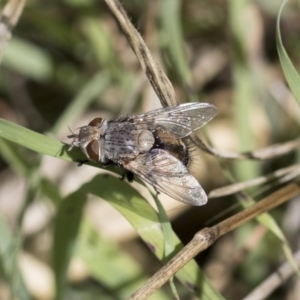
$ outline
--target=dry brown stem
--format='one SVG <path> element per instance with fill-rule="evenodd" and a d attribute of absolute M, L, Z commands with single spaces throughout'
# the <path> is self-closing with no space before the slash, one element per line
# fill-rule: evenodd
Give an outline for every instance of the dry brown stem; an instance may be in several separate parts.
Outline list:
<path fill-rule="evenodd" d="M 142 38 L 131 22 L 122 6 L 118 0 L 105 0 L 107 4 L 117 19 L 134 51 L 146 75 L 158 97 L 163 107 L 169 106 L 173 106 L 178 105 L 176 98 L 175 92 L 171 83 L 165 74 L 157 63 L 154 59 L 150 51 Z"/>
<path fill-rule="evenodd" d="M 204 151 L 215 156 L 223 159 L 238 160 L 266 160 L 271 159 L 282 156 L 294 151 L 300 147 L 300 139 L 296 139 L 292 141 L 284 142 L 286 143 L 272 145 L 268 147 L 254 151 L 244 152 L 240 153 L 216 149 L 205 144 L 197 135 L 193 134 L 193 140 L 196 145 Z"/>
<path fill-rule="evenodd" d="M 185 265 L 198 254 L 210 246 L 221 236 L 233 230 L 252 219 L 265 212 L 270 210 L 294 197 L 300 193 L 300 185 L 297 183 L 291 183 L 268 196 L 256 204 L 233 216 L 211 227 L 203 229 L 195 234 L 194 238 L 164 266 L 154 275 L 138 290 L 129 298 L 132 300 L 140 299 L 138 300 L 146 299 L 151 295 L 165 283 Z"/>

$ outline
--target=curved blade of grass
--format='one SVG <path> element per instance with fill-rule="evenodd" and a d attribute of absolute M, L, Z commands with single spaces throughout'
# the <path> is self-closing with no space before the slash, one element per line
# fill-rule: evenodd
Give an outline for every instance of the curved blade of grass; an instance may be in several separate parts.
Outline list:
<path fill-rule="evenodd" d="M 65 290 L 67 269 L 77 235 L 81 219 L 82 212 L 86 199 L 86 194 L 82 192 L 77 192 L 63 200 L 59 208 L 55 221 L 54 239 L 53 246 L 53 267 L 55 276 L 56 286 L 56 300 L 65 299 Z"/>
<path fill-rule="evenodd" d="M 81 22 L 81 26 L 90 46 L 94 53 L 95 57 L 99 64 L 101 66 L 109 72 L 113 78 L 121 79 L 124 71 L 121 64 L 119 63 L 119 59 L 116 55 L 113 43 L 111 29 L 108 28 L 107 22 L 98 18 L 92 17 L 86 17 Z"/>
<path fill-rule="evenodd" d="M 280 20 L 283 9 L 288 0 L 283 0 L 279 9 L 276 25 L 276 39 L 277 49 L 282 69 L 289 86 L 300 107 L 300 77 L 298 73 L 294 67 L 283 45 L 280 30 Z M 300 278 L 300 272 L 291 250 L 285 239 L 284 238 L 283 249 L 285 254 L 289 262 L 299 278 Z"/>
<path fill-rule="evenodd" d="M 11 37 L 11 33 L 14 27 L 17 23 L 23 11 L 24 5 L 25 7 L 26 0 L 21 0 L 19 1 L 5 1 L 7 2 L 4 7 L 0 13 L 0 21 L 1 19 L 0 28 L 0 64 L 1 64 L 5 49 Z"/>
<path fill-rule="evenodd" d="M 280 20 L 283 8 L 288 1 L 289 0 L 283 0 L 279 10 L 276 26 L 276 37 L 277 49 L 282 69 L 284 73 L 286 79 L 291 90 L 297 101 L 299 106 L 300 106 L 300 77 L 298 73 L 294 67 L 283 45 L 280 30 Z"/>
<path fill-rule="evenodd" d="M 253 99 L 255 99 L 253 75 L 251 77 L 250 60 L 247 54 L 247 38 L 249 34 L 247 30 L 251 24 L 245 25 L 244 20 L 250 0 L 229 0 L 229 12 L 231 28 L 235 42 L 234 44 L 234 53 L 235 61 L 233 70 L 234 88 L 234 116 L 235 126 L 238 134 L 239 150 L 244 152 L 254 148 L 254 141 L 250 123 L 249 113 L 253 105 Z M 234 163 L 235 171 L 239 181 L 243 181 L 248 179 L 257 177 L 259 173 L 259 167 L 258 162 L 248 161 Z"/>
<path fill-rule="evenodd" d="M 173 237 L 173 231 L 164 208 L 161 203 L 158 199 L 157 196 L 152 196 L 155 200 L 156 205 L 158 209 L 158 213 L 164 237 L 164 252 L 165 258 L 164 256 L 163 262 L 166 263 L 167 261 L 166 257 L 168 257 L 174 253 L 175 249 L 175 244 L 174 246 L 172 235 Z M 174 278 L 172 277 L 169 281 L 170 286 L 175 299 L 180 299 L 175 285 L 174 282 Z"/>
<path fill-rule="evenodd" d="M 87 186 L 89 192 L 105 199 L 119 211 L 133 226 L 136 229 L 140 236 L 159 259 L 162 260 L 164 256 L 165 247 L 164 236 L 159 216 L 158 214 L 149 203 L 142 198 L 140 194 L 129 185 L 112 176 L 98 175 Z M 209 282 L 198 267 L 194 260 L 192 260 L 175 275 L 182 283 L 188 287 L 195 286 L 202 290 L 194 293 L 204 299 L 222 299 L 222 297 L 217 291 L 213 289 Z M 182 248 L 182 245 L 180 241 L 173 231 L 170 238 L 173 242 L 176 252 Z M 118 190 L 116 190 L 116 186 L 119 186 Z"/>
<path fill-rule="evenodd" d="M 22 175 L 23 176 L 28 176 L 30 172 L 29 170 L 33 167 L 32 166 L 24 157 L 20 152 L 17 145 L 10 142 L 8 140 L 0 139 L 0 153 L 1 155 L 5 160 L 17 173 Z"/>
<path fill-rule="evenodd" d="M 26 178 L 26 190 L 21 197 L 23 198 L 21 209 L 18 215 L 18 230 L 21 231 L 22 222 L 27 208 L 34 198 L 37 192 L 41 186 L 41 175 L 38 171 L 37 167 L 39 164 L 40 160 L 35 159 L 33 162 L 29 162 L 27 156 L 21 154 L 18 148 L 19 146 L 7 140 L 0 139 L 0 152 L 3 158 L 9 163 L 11 168 L 15 170 L 19 174 L 20 174 Z"/>
<path fill-rule="evenodd" d="M 5 55 L 3 59 L 3 65 L 10 69 L 20 73 L 29 78 L 42 82 L 48 80 L 52 76 L 53 70 L 53 64 L 51 60 L 49 55 L 45 51 L 34 45 L 23 40 L 17 38 L 13 38 L 8 45 L 6 51 Z"/>
<path fill-rule="evenodd" d="M 66 144 L 47 136 L 38 133 L 21 126 L 0 118 L 0 138 L 3 138 L 39 153 L 59 158 L 70 161 L 82 161 L 87 159 L 84 155 L 79 149 L 75 148 L 71 151 L 67 151 L 69 146 Z"/>
<path fill-rule="evenodd" d="M 0 266 L 1 274 L 8 283 L 9 281 L 9 286 L 12 288 L 11 293 L 11 299 L 19 299 L 30 300 L 31 298 L 27 289 L 25 285 L 21 274 L 16 261 L 17 255 L 17 249 L 16 237 L 14 237 L 8 226 L 1 213 L 0 214 L 0 235 L 1 239 L 0 246 Z"/>
<path fill-rule="evenodd" d="M 89 193 L 104 199 L 117 209 L 133 226 L 154 254 L 161 260 L 164 258 L 164 252 L 165 246 L 163 233 L 159 217 L 157 213 L 149 203 L 143 199 L 139 193 L 129 185 L 115 177 L 104 174 L 100 174 L 88 183 L 84 185 L 77 191 L 68 196 L 64 202 L 64 206 L 59 211 L 58 222 L 62 223 L 56 227 L 61 229 L 56 231 L 55 246 L 57 249 L 55 251 L 57 259 L 55 259 L 56 271 L 59 281 L 57 284 L 61 295 L 63 295 L 62 289 L 64 282 L 66 267 L 70 258 L 70 249 L 74 241 L 76 233 L 74 229 L 78 230 L 78 225 L 80 221 L 80 214 L 76 213 L 76 219 L 73 213 L 69 216 L 70 212 L 77 212 L 81 210 L 86 197 L 85 195 Z M 201 295 L 202 299 L 224 299 L 213 288 L 203 274 L 194 261 L 190 261 L 184 268 L 179 271 L 176 275 L 181 282 L 188 287 L 195 286 L 196 294 Z M 171 238 L 177 253 L 182 247 L 182 246 L 177 236 L 172 232 Z M 61 240 L 63 244 L 57 245 Z M 68 221 L 72 214 L 72 220 Z"/>
<path fill-rule="evenodd" d="M 99 233 L 88 220 L 83 220 L 80 229 L 79 237 L 76 242 L 75 255 L 79 257 L 84 263 L 92 277 L 98 280 L 115 299 L 126 299 L 147 279 L 138 263 L 131 257 L 123 251 L 113 242 L 103 237 Z M 157 291 L 151 299 L 169 299 L 169 297 L 162 291 Z"/>
<path fill-rule="evenodd" d="M 173 63 L 173 65 L 183 85 L 185 90 L 187 90 L 187 87 L 191 87 L 191 75 L 184 47 L 184 41 L 181 24 L 182 23 L 180 18 L 182 1 L 178 0 L 165 0 L 161 2 L 161 16 L 163 28 L 163 40 L 164 46 L 167 46 L 168 50 L 170 53 Z M 197 101 L 196 97 L 193 97 L 192 93 L 187 93 L 188 98 L 189 96 L 189 101 Z"/>
<path fill-rule="evenodd" d="M 38 190 L 45 196 L 49 199 L 56 205 L 60 202 L 62 198 L 58 190 L 57 186 L 47 179 L 41 178 L 38 169 L 38 165 L 35 160 L 34 162 L 28 160 L 26 155 L 22 154 L 18 149 L 16 144 L 4 139 L 0 139 L 0 152 L 2 157 L 8 162 L 15 172 L 27 178 L 29 185 L 31 189 Z"/>

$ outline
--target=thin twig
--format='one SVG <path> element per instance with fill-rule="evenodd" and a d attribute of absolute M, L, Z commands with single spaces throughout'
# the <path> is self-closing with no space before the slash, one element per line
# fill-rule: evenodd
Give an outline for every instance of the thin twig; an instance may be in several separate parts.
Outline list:
<path fill-rule="evenodd" d="M 224 187 L 218 188 L 211 191 L 208 195 L 209 199 L 226 196 L 232 194 L 233 194 L 251 187 L 268 182 L 272 180 L 277 179 L 287 174 L 288 174 L 290 180 L 290 174 L 293 174 L 294 176 L 298 176 L 300 171 L 300 164 L 296 164 L 291 166 L 277 170 L 264 176 L 258 177 L 254 179 L 249 180 L 242 182 L 231 184 Z M 280 183 L 282 183 L 281 180 Z M 293 173 L 296 172 L 295 174 Z"/>
<path fill-rule="evenodd" d="M 266 160 L 271 159 L 282 156 L 294 151 L 300 147 L 300 139 L 295 139 L 295 140 L 280 144 L 275 144 L 265 148 L 254 151 L 245 152 L 239 153 L 229 151 L 225 151 L 213 148 L 207 145 L 195 134 L 193 134 L 192 137 L 195 144 L 204 151 L 210 154 L 223 159 L 236 160 Z"/>
<path fill-rule="evenodd" d="M 292 183 L 280 189 L 251 207 L 225 220 L 214 226 L 207 228 L 205 228 L 195 234 L 194 238 L 164 266 L 154 275 L 138 290 L 128 299 L 133 300 L 138 300 L 146 299 L 151 295 L 165 283 L 185 265 L 198 254 L 210 246 L 221 236 L 229 232 L 261 214 L 285 202 L 291 198 L 294 197 L 300 193 L 300 185 L 296 183 Z"/>
<path fill-rule="evenodd" d="M 171 83 L 163 71 L 154 59 L 144 41 L 138 32 L 132 24 L 126 13 L 124 9 L 118 0 L 105 0 L 107 4 L 117 19 L 127 37 L 127 38 L 133 49 L 146 75 L 158 97 L 163 107 L 172 106 L 178 105 L 174 89 Z"/>
<path fill-rule="evenodd" d="M 11 37 L 11 33 L 13 29 L 17 23 L 25 5 L 26 1 L 27 0 L 9 0 L 2 11 L 0 15 L 0 63 L 1 63 L 4 53 L 4 51 L 8 42 Z"/>
<path fill-rule="evenodd" d="M 265 299 L 277 288 L 281 285 L 290 277 L 294 274 L 294 270 L 289 262 L 286 262 L 280 266 L 277 271 L 273 273 L 263 282 L 255 289 L 248 295 L 242 300 L 260 300 Z M 299 267 L 300 265 L 300 250 L 293 255 L 294 259 L 298 265 Z"/>

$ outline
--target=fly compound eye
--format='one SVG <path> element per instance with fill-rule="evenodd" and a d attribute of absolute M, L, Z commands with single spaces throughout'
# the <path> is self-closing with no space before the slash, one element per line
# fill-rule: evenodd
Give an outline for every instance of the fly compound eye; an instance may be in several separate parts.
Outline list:
<path fill-rule="evenodd" d="M 92 160 L 96 162 L 99 161 L 100 157 L 100 145 L 98 141 L 96 140 L 92 140 L 94 141 L 89 142 L 86 147 L 86 153 L 88 157 Z"/>
<path fill-rule="evenodd" d="M 91 126 L 98 127 L 102 124 L 103 120 L 102 118 L 98 117 L 96 118 L 95 118 L 89 122 L 88 126 Z"/>

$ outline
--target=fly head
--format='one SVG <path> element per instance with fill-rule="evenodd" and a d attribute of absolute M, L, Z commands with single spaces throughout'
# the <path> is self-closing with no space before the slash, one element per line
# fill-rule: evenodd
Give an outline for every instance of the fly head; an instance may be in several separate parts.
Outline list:
<path fill-rule="evenodd" d="M 88 125 L 80 127 L 78 130 L 78 133 L 74 133 L 67 138 L 74 138 L 69 149 L 70 150 L 75 146 L 79 147 L 87 157 L 88 159 L 96 162 L 100 160 L 101 156 L 101 152 L 100 137 L 104 130 L 106 126 L 106 121 L 101 118 L 94 118 Z"/>

